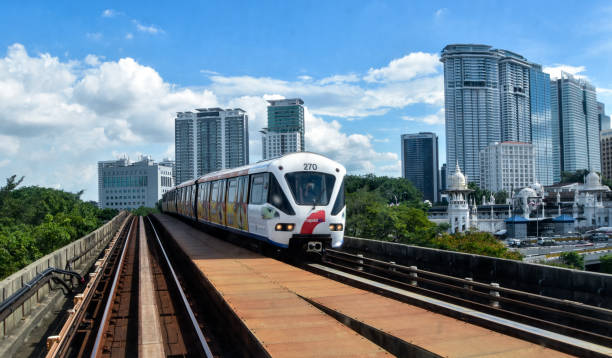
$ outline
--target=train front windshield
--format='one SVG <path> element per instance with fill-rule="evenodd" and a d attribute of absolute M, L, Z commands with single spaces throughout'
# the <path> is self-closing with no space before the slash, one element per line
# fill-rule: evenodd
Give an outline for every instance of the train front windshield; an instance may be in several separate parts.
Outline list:
<path fill-rule="evenodd" d="M 295 172 L 284 175 L 291 190 L 293 197 L 298 205 L 312 205 L 323 206 L 328 205 L 331 197 L 335 181 L 335 177 L 333 175 L 313 172 Z"/>

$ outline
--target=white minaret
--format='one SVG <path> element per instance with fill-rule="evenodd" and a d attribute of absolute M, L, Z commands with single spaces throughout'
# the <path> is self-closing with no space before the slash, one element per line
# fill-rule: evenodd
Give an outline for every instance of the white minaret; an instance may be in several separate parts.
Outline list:
<path fill-rule="evenodd" d="M 449 176 L 446 193 L 448 194 L 449 202 L 447 209 L 451 233 L 467 231 L 470 227 L 470 209 L 468 203 L 468 194 L 473 190 L 468 189 L 465 176 L 462 173 L 457 162 L 455 173 Z"/>

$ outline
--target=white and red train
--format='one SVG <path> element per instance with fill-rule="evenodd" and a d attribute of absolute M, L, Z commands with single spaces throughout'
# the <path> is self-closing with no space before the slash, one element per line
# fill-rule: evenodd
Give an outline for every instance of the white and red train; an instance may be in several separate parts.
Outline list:
<path fill-rule="evenodd" d="M 165 194 L 162 199 L 162 211 L 180 216 L 203 224 L 267 242 L 278 247 L 302 250 L 309 252 L 319 252 L 325 247 L 341 247 L 343 240 L 346 210 L 345 205 L 344 178 L 347 170 L 340 164 L 319 154 L 299 152 L 237 168 L 210 173 L 197 179 L 181 183 Z"/>

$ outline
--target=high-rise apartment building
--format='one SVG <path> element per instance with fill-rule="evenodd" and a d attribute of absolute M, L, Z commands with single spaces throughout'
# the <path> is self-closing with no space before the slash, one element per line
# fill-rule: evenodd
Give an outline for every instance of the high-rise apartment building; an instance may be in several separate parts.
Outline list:
<path fill-rule="evenodd" d="M 263 158 L 266 159 L 287 153 L 305 151 L 305 145 L 304 132 L 305 134 L 303 100 L 297 98 L 292 99 L 274 100 L 269 100 L 268 113 L 268 126 L 261 131 L 262 135 L 262 146 Z"/>
<path fill-rule="evenodd" d="M 600 131 L 608 129 L 611 129 L 610 116 L 605 114 L 605 104 L 601 102 L 597 102 L 598 109 L 599 129 Z"/>
<path fill-rule="evenodd" d="M 583 79 L 579 79 L 567 73 L 562 72 L 560 79 L 556 79 L 551 82 L 551 107 L 553 130 L 553 175 L 555 182 L 560 181 L 563 170 L 570 172 L 583 169 L 599 172 L 601 168 L 598 112 L 595 87 Z"/>
<path fill-rule="evenodd" d="M 301 145 L 301 137 L 299 132 L 278 133 L 274 132 L 268 132 L 268 128 L 263 128 L 260 132 L 262 135 L 263 158 L 267 159 L 281 156 L 287 153 L 291 153 L 300 151 Z"/>
<path fill-rule="evenodd" d="M 550 75 L 543 72 L 541 66 L 536 64 L 532 64 L 529 72 L 530 86 L 530 107 L 531 129 L 531 142 L 534 148 L 535 162 L 536 172 L 535 173 L 536 181 L 542 185 L 548 186 L 554 184 L 553 171 L 553 146 L 552 142 L 553 134 L 551 111 Z M 526 139 L 525 142 L 530 142 Z"/>
<path fill-rule="evenodd" d="M 163 194 L 174 186 L 172 166 L 156 163 L 149 157 L 144 156 L 138 162 L 132 162 L 127 158 L 98 162 L 98 204 L 100 208 L 133 209 L 141 206 L 154 207 Z"/>
<path fill-rule="evenodd" d="M 248 122 L 248 116 L 244 110 L 240 109 L 202 108 L 194 111 L 178 112 L 175 121 L 175 154 L 176 182 L 180 183 L 214 171 L 241 166 L 249 163 Z"/>
<path fill-rule="evenodd" d="M 494 192 L 505 191 L 510 194 L 513 190 L 530 186 L 536 182 L 535 171 L 535 162 L 534 147 L 531 143 L 511 142 L 503 142 L 499 143 L 493 143 L 481 150 L 479 155 L 480 163 L 480 178 L 481 188 Z"/>
<path fill-rule="evenodd" d="M 502 141 L 531 142 L 530 102 L 530 70 L 531 66 L 522 56 L 506 50 L 492 50 L 499 55 L 499 72 L 500 102 L 502 133 Z"/>
<path fill-rule="evenodd" d="M 437 202 L 439 193 L 438 150 L 438 138 L 435 133 L 427 132 L 423 132 L 416 134 L 405 134 L 401 136 L 402 152 L 402 177 L 410 180 L 415 187 L 423 193 L 423 198 L 433 203 Z"/>
<path fill-rule="evenodd" d="M 601 173 L 604 178 L 611 180 L 612 178 L 612 129 L 605 129 L 600 132 L 601 154 Z"/>
<path fill-rule="evenodd" d="M 442 50 L 441 59 L 444 66 L 446 139 L 447 163 L 458 163 L 470 180 L 478 182 L 480 177 L 478 153 L 490 143 L 501 141 L 501 123 L 498 54 L 492 50 L 491 46 L 471 44 L 456 44 L 447 46 Z"/>

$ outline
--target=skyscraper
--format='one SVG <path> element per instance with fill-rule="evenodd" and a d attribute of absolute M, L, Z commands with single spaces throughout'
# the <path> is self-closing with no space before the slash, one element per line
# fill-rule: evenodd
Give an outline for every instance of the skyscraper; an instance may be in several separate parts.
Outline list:
<path fill-rule="evenodd" d="M 296 152 L 305 150 L 304 130 L 304 102 L 298 98 L 293 99 L 273 100 L 269 100 L 268 113 L 268 126 L 262 130 L 262 151 L 265 159 L 280 155 L 287 153 Z"/>
<path fill-rule="evenodd" d="M 415 187 L 423 193 L 424 199 L 434 203 L 438 200 L 439 183 L 438 160 L 438 138 L 435 133 L 427 132 L 423 132 L 416 134 L 405 134 L 401 136 L 402 150 L 402 177 L 411 181 Z M 401 196 L 401 193 L 396 194 Z"/>
<path fill-rule="evenodd" d="M 610 116 L 605 114 L 605 104 L 601 102 L 597 102 L 598 110 L 599 128 L 600 132 L 603 130 L 611 129 Z"/>
<path fill-rule="evenodd" d="M 491 46 L 472 44 L 456 44 L 447 46 L 442 50 L 441 61 L 444 65 L 445 105 L 447 163 L 459 164 L 470 181 L 479 182 L 479 162 L 478 155 L 480 150 L 486 147 L 489 143 L 501 141 L 501 131 L 498 53 L 492 50 Z"/>
<path fill-rule="evenodd" d="M 553 154 L 554 158 L 553 175 L 555 181 L 560 181 L 562 171 L 574 171 L 582 169 L 586 169 L 599 172 L 601 168 L 598 112 L 595 87 L 585 80 L 576 78 L 570 74 L 562 72 L 561 78 L 551 81 L 551 107 L 553 130 Z"/>
<path fill-rule="evenodd" d="M 530 70 L 530 107 L 531 129 L 531 142 L 534 146 L 535 176 L 536 181 L 543 185 L 551 185 L 554 183 L 553 176 L 553 155 L 552 136 L 553 138 L 551 111 L 550 76 L 542 71 L 541 65 L 533 64 Z"/>
<path fill-rule="evenodd" d="M 521 56 L 515 53 L 505 50 L 498 50 L 494 51 L 499 55 L 499 72 L 500 102 L 502 133 L 502 141 L 531 142 L 530 100 L 530 71 L 531 65 Z"/>
<path fill-rule="evenodd" d="M 175 136 L 176 182 L 180 183 L 214 171 L 245 165 L 249 163 L 248 129 L 248 116 L 244 110 L 240 109 L 202 108 L 192 112 L 179 112 L 175 120 Z"/>
<path fill-rule="evenodd" d="M 447 175 L 447 164 L 445 163 L 441 166 L 440 171 L 440 186 L 439 191 L 443 191 L 447 189 L 446 181 Z"/>
<path fill-rule="evenodd" d="M 600 134 L 601 136 L 600 142 L 601 144 L 601 165 L 602 169 L 601 173 L 604 178 L 611 180 L 612 178 L 612 129 L 603 129 Z"/>
<path fill-rule="evenodd" d="M 519 54 L 485 45 L 473 44 L 453 44 L 445 47 L 442 51 L 441 60 L 444 64 L 445 88 L 445 110 L 447 145 L 447 163 L 458 162 L 469 180 L 480 185 L 479 152 L 491 143 L 507 141 L 533 143 L 537 169 L 536 180 L 545 185 L 552 185 L 552 132 L 550 108 L 550 87 L 549 76 L 543 72 L 540 65 L 529 62 Z"/>

